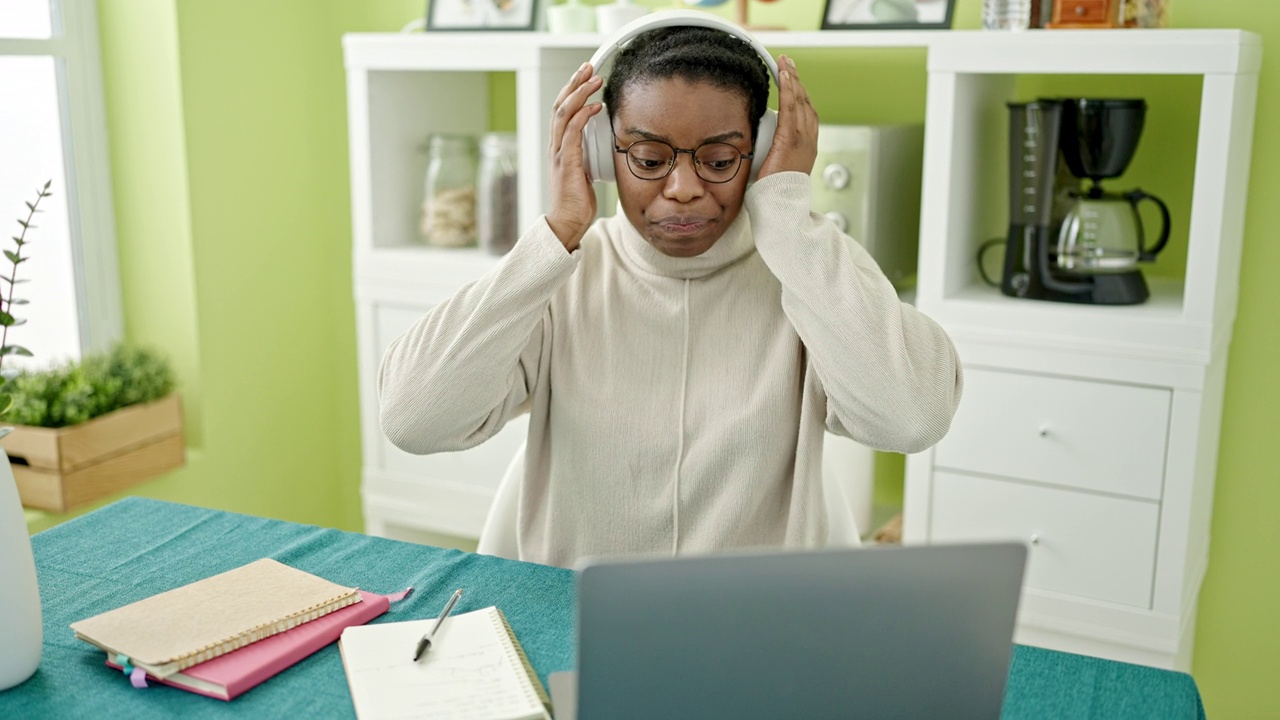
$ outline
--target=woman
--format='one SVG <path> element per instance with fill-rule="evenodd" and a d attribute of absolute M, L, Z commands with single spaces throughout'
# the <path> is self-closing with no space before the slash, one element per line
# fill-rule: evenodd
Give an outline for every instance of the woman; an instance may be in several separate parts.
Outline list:
<path fill-rule="evenodd" d="M 520 559 L 568 567 L 584 556 L 702 552 L 752 546 L 813 546 L 825 543 L 827 530 L 821 479 L 823 431 L 828 429 L 880 450 L 915 453 L 943 437 L 960 398 L 961 370 L 950 341 L 936 324 L 901 302 L 866 251 L 809 208 L 809 174 L 815 161 L 818 120 L 790 59 L 780 55 L 779 127 L 755 185 L 747 187 L 754 136 L 768 96 L 768 70 L 748 44 L 715 29 L 681 27 L 650 30 L 619 51 L 605 93 L 617 151 L 614 158 L 621 215 L 597 221 L 594 195 L 583 171 L 581 131 L 602 106 L 587 100 L 603 83 L 588 64 L 577 71 L 555 100 L 549 149 L 551 210 L 528 231 L 498 267 L 431 311 L 388 349 L 379 376 L 382 428 L 396 445 L 414 454 L 458 450 L 481 444 L 521 411 L 531 413 L 517 532 Z"/>

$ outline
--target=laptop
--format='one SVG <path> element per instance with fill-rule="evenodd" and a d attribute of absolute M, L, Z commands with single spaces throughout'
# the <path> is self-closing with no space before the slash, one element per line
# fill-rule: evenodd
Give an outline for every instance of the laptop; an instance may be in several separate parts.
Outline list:
<path fill-rule="evenodd" d="M 557 673 L 549 677 L 557 720 L 623 720 L 629 718 L 838 719 L 863 718 L 999 718 L 1012 654 L 1014 625 L 1028 550 L 1017 542 L 743 553 L 662 559 L 591 561 L 582 564 L 578 580 L 578 673 Z"/>

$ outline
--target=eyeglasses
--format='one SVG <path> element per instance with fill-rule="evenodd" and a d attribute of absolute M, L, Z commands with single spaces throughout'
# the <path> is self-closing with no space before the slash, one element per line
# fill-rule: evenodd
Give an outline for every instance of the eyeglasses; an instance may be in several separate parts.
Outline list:
<path fill-rule="evenodd" d="M 660 180 L 668 176 L 674 168 L 679 154 L 686 153 L 691 155 L 696 175 L 705 182 L 718 184 L 731 181 L 739 171 L 743 159 L 750 160 L 755 155 L 742 153 L 734 145 L 723 142 L 708 142 L 695 149 L 679 149 L 664 141 L 646 140 L 633 143 L 625 148 L 618 146 L 615 134 L 615 152 L 626 155 L 628 167 L 635 177 L 645 180 Z"/>

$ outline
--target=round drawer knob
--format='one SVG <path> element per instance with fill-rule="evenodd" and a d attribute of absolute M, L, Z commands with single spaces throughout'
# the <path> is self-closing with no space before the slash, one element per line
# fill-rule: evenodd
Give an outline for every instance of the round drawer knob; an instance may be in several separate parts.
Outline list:
<path fill-rule="evenodd" d="M 847 232 L 849 224 L 847 218 L 841 213 L 837 211 L 830 211 L 824 214 L 829 219 L 830 219 L 840 232 Z"/>
<path fill-rule="evenodd" d="M 1074 9 L 1074 13 L 1078 16 L 1084 16 L 1088 12 L 1087 8 L 1083 5 L 1077 5 Z"/>
<path fill-rule="evenodd" d="M 1047 437 L 1049 434 L 1049 428 L 1046 426 L 1041 426 L 1038 431 L 1038 435 L 1041 437 Z"/>
<path fill-rule="evenodd" d="M 830 188 L 836 190 L 841 190 L 845 188 L 849 185 L 851 178 L 851 171 L 845 166 L 838 163 L 831 163 L 825 167 L 822 174 L 825 184 Z"/>
<path fill-rule="evenodd" d="M 1040 545 L 1040 536 L 1038 533 L 1031 535 L 1029 540 L 1031 545 Z"/>

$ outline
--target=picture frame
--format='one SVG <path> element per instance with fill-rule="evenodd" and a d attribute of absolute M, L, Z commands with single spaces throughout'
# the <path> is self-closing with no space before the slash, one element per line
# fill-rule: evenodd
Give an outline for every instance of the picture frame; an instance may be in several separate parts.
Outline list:
<path fill-rule="evenodd" d="M 541 0 L 427 0 L 425 28 L 426 32 L 450 31 L 531 31 L 536 29 L 537 21 Z"/>
<path fill-rule="evenodd" d="M 822 30 L 947 30 L 951 28 L 956 0 L 826 0 L 821 24 Z"/>

